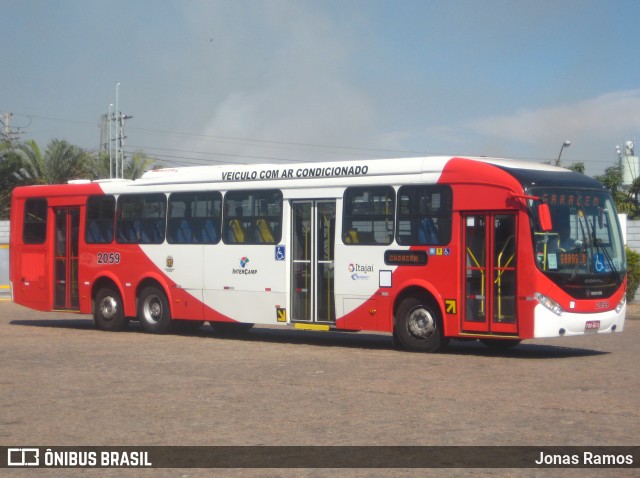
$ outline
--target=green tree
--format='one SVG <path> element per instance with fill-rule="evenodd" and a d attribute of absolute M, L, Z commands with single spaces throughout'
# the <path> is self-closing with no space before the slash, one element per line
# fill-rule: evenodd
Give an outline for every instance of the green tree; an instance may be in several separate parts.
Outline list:
<path fill-rule="evenodd" d="M 73 179 L 94 179 L 95 161 L 90 153 L 63 140 L 54 139 L 48 145 L 43 155 L 36 141 L 31 140 L 24 142 L 16 148 L 15 152 L 21 160 L 25 178 L 33 184 L 61 184 Z"/>
<path fill-rule="evenodd" d="M 577 162 L 570 164 L 567 169 L 584 174 L 585 172 L 585 164 L 582 162 Z"/>
<path fill-rule="evenodd" d="M 621 164 L 617 164 L 606 168 L 604 174 L 595 176 L 593 177 L 602 183 L 611 193 L 614 199 L 618 212 L 627 214 L 631 218 L 637 217 L 640 213 L 637 202 L 630 194 L 625 192 L 622 190 L 623 178 L 623 168 Z"/>
<path fill-rule="evenodd" d="M 124 178 L 134 180 L 139 178 L 143 173 L 149 169 L 159 167 L 159 163 L 153 158 L 148 156 L 142 152 L 135 152 L 131 158 L 126 160 L 124 170 Z M 109 157 L 108 153 L 101 152 L 95 161 L 94 170 L 94 174 L 96 178 L 101 178 L 105 179 L 110 177 L 111 169 L 109 163 Z"/>
<path fill-rule="evenodd" d="M 136 152 L 126 164 L 125 163 L 124 177 L 128 179 L 138 179 L 146 171 L 152 168 L 156 168 L 160 166 L 155 159 L 141 152 Z"/>

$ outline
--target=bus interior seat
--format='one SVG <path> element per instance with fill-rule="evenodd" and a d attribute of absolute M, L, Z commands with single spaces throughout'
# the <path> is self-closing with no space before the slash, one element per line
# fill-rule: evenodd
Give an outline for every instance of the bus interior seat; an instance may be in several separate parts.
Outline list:
<path fill-rule="evenodd" d="M 216 243 L 218 238 L 213 219 L 207 219 L 204 223 L 201 233 L 202 241 L 204 243 Z"/>
<path fill-rule="evenodd" d="M 118 223 L 118 238 L 119 242 L 126 243 L 139 243 L 138 235 L 139 229 L 139 221 L 123 220 Z"/>
<path fill-rule="evenodd" d="M 431 218 L 424 218 L 419 222 L 418 233 L 418 244 L 438 244 L 438 232 Z"/>
<path fill-rule="evenodd" d="M 86 231 L 86 238 L 88 243 L 104 243 L 104 238 L 99 226 L 96 221 L 89 221 Z"/>
<path fill-rule="evenodd" d="M 245 233 L 244 229 L 242 225 L 238 219 L 234 219 L 229 222 L 229 238 L 230 242 L 235 243 L 245 243 Z"/>
<path fill-rule="evenodd" d="M 348 244 L 355 244 L 359 242 L 358 239 L 358 233 L 356 230 L 350 229 L 352 230 L 349 230 L 345 233 L 344 242 Z"/>
<path fill-rule="evenodd" d="M 191 228 L 187 220 L 183 219 L 180 223 L 177 229 L 175 237 L 176 237 L 178 243 L 190 243 L 194 242 L 194 238 L 192 233 Z"/>
<path fill-rule="evenodd" d="M 261 218 L 256 221 L 258 241 L 265 243 L 274 243 L 274 238 L 270 228 L 266 220 Z"/>

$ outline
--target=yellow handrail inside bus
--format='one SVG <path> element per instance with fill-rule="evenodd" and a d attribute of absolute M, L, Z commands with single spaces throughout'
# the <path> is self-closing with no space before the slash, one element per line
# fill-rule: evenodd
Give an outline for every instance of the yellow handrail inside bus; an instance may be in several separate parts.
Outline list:
<path fill-rule="evenodd" d="M 470 248 L 471 247 L 467 247 L 467 252 L 470 257 L 475 264 L 476 267 L 480 270 L 481 276 L 481 293 L 483 297 L 486 297 L 485 290 L 485 270 L 476 258 Z M 485 300 L 483 300 L 480 308 L 480 312 L 484 313 Z"/>
<path fill-rule="evenodd" d="M 322 216 L 326 230 L 327 252 L 327 260 L 331 260 L 331 223 L 330 218 L 323 214 Z M 328 316 L 327 320 L 331 320 L 331 287 L 330 289 L 331 281 L 331 277 L 330 270 L 326 270 L 327 282 L 327 287 L 326 291 L 327 299 L 327 312 Z"/>
<path fill-rule="evenodd" d="M 494 282 L 497 286 L 497 317 L 499 321 L 503 318 L 502 309 L 502 276 L 505 271 L 504 269 L 508 267 L 515 257 L 515 252 L 507 259 L 504 265 L 501 264 L 504 253 L 509 243 L 515 236 L 510 236 L 505 243 L 497 257 L 497 268 L 498 270 Z"/>

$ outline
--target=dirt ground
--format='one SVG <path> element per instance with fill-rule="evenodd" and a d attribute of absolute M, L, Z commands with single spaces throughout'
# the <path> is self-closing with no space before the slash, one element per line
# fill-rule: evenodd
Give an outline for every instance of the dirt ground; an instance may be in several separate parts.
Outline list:
<path fill-rule="evenodd" d="M 389 336 L 379 334 L 302 332 L 284 328 L 257 327 L 245 334 L 233 337 L 217 335 L 206 325 L 191 335 L 147 335 L 133 323 L 127 332 L 111 333 L 94 330 L 90 316 L 59 313 L 40 313 L 5 301 L 0 304 L 0 443 L 9 446 L 295 445 L 495 445 L 494 454 L 507 445 L 558 446 L 639 445 L 640 439 L 640 305 L 631 305 L 623 333 L 527 341 L 507 352 L 495 354 L 476 342 L 455 342 L 442 354 L 416 354 L 393 349 Z M 304 469 L 282 470 L 216 470 L 181 469 L 125 470 L 4 470 L 0 473 L 18 476 L 319 476 L 549 476 L 549 470 L 412 470 Z M 633 470 L 572 470 L 552 470 L 551 476 L 634 476 Z"/>

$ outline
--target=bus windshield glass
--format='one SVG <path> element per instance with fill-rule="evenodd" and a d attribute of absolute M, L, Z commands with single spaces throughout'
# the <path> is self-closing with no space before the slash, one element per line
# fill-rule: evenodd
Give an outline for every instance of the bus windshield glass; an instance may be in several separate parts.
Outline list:
<path fill-rule="evenodd" d="M 535 256 L 537 267 L 569 294 L 576 298 L 586 298 L 607 297 L 615 291 L 623 279 L 626 270 L 625 253 L 615 206 L 609 193 L 601 190 L 585 190 L 549 188 L 531 188 L 530 193 L 541 198 L 549 207 L 552 220 L 552 230 L 543 231 L 536 216 L 536 201 L 530 201 L 535 219 L 532 233 L 535 246 Z"/>

